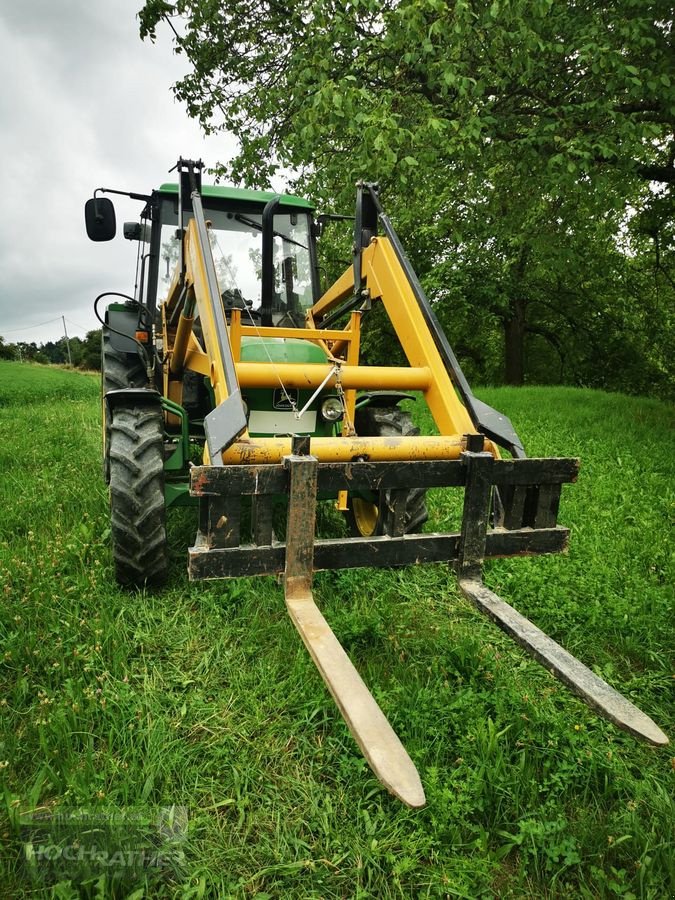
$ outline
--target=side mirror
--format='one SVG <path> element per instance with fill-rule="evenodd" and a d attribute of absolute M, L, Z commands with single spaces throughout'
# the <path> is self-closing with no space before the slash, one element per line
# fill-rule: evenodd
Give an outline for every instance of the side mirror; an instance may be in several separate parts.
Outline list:
<path fill-rule="evenodd" d="M 114 205 L 109 198 L 94 197 L 88 200 L 85 205 L 85 220 L 88 237 L 93 241 L 99 242 L 112 240 L 116 233 L 116 221 Z"/>

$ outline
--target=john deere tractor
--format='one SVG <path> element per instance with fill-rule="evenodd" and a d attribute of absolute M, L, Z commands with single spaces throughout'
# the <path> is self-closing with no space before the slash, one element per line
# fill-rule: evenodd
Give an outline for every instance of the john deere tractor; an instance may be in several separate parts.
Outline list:
<path fill-rule="evenodd" d="M 371 767 L 386 787 L 411 807 L 424 805 L 424 792 L 415 767 L 314 602 L 311 586 L 313 570 L 449 562 L 457 573 L 460 591 L 565 683 L 616 724 L 658 745 L 668 739 L 647 716 L 482 584 L 482 569 L 485 558 L 558 552 L 566 549 L 569 531 L 556 523 L 562 484 L 576 480 L 578 459 L 528 457 L 508 418 L 475 398 L 371 182 L 357 185 L 352 264 L 326 292 L 320 291 L 316 245 L 327 217 L 316 217 L 310 202 L 297 197 L 202 184 L 202 163 L 179 159 L 176 179 L 145 195 L 99 188 L 84 209 L 88 234 L 95 242 L 113 239 L 116 229 L 113 203 L 103 193 L 121 193 L 143 203 L 140 222 L 124 224 L 124 237 L 139 243 L 135 295 L 104 293 L 94 303 L 103 325 L 104 472 L 110 486 L 113 558 L 118 582 L 131 588 L 162 584 L 168 576 L 166 510 L 178 505 L 195 506 L 196 538 L 187 555 L 190 579 L 272 575 L 283 577 L 287 610 Z M 360 351 L 362 324 L 378 305 L 390 321 L 408 364 L 400 366 L 365 366 Z M 463 492 L 462 524 L 457 534 L 425 533 L 427 488 L 453 488 Z M 349 536 L 316 539 L 316 501 L 329 500 L 346 517 Z M 400 402 L 416 395 L 427 404 L 438 434 L 422 436 Z"/>

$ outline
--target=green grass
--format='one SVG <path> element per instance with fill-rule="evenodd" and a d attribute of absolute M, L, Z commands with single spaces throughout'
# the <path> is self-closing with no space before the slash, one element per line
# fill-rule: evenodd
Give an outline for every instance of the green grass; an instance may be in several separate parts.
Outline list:
<path fill-rule="evenodd" d="M 186 548 L 195 526 L 185 511 L 172 516 L 174 548 L 170 586 L 159 593 L 125 592 L 114 586 L 108 540 L 107 494 L 100 475 L 100 420 L 97 379 L 52 369 L 0 362 L 0 772 L 4 793 L 0 815 L 0 897 L 266 897 L 665 898 L 675 893 L 671 746 L 661 750 L 642 745 L 587 709 L 458 596 L 452 575 L 443 565 L 324 573 L 314 579 L 317 601 L 405 744 L 423 777 L 427 808 L 412 813 L 386 794 L 362 759 L 284 611 L 282 591 L 271 578 L 191 585 L 186 579 Z M 579 484 L 565 488 L 560 518 L 572 531 L 569 556 L 492 562 L 485 581 L 644 709 L 672 736 L 672 527 L 674 480 L 672 409 L 656 401 L 571 389 L 479 390 L 481 398 L 510 414 L 531 455 L 579 455 L 583 461 Z M 159 871 L 71 864 L 60 871 L 26 865 L 27 811 L 151 812 L 172 803 L 189 807 L 189 828 L 182 861 Z M 434 494 L 431 512 L 436 523 L 448 516 L 448 501 Z"/>

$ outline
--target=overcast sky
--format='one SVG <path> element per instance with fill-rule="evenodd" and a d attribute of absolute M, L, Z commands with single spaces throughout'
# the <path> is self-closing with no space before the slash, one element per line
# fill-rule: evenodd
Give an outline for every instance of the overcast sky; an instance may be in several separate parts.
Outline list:
<path fill-rule="evenodd" d="M 93 298 L 105 289 L 133 293 L 136 244 L 122 239 L 121 222 L 138 218 L 141 204 L 114 196 L 119 234 L 111 243 L 90 243 L 84 229 L 84 202 L 100 186 L 145 193 L 170 178 L 167 173 L 179 156 L 203 159 L 208 165 L 231 157 L 235 144 L 225 137 L 203 139 L 197 127 L 173 98 L 170 86 L 185 72 L 185 62 L 172 52 L 169 28 L 159 29 L 156 44 L 139 40 L 136 15 L 144 0 L 9 0 L 0 4 L 0 155 L 0 333 L 7 342 L 56 340 L 64 334 L 60 316 L 65 315 L 70 335 L 83 337 L 86 331 L 99 326 L 92 313 Z"/>

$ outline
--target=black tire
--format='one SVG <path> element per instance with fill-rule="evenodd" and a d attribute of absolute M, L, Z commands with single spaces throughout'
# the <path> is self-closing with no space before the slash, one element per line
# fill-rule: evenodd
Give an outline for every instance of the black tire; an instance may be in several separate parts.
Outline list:
<path fill-rule="evenodd" d="M 110 427 L 110 495 L 112 546 L 116 581 L 125 586 L 159 585 L 165 581 L 168 568 L 168 553 L 164 485 L 162 412 L 158 405 L 119 407 L 113 409 Z"/>
<path fill-rule="evenodd" d="M 386 510 L 389 504 L 391 491 L 386 489 L 367 496 L 351 496 L 347 516 L 348 524 L 353 535 L 367 537 L 388 534 Z M 361 436 L 412 436 L 419 435 L 419 429 L 415 426 L 409 413 L 395 407 L 368 406 L 357 411 L 355 425 L 357 433 Z M 422 489 L 410 489 L 406 499 L 405 520 L 404 533 L 418 533 L 428 518 L 428 512 L 426 504 L 426 492 Z"/>
<path fill-rule="evenodd" d="M 145 365 L 137 354 L 122 352 L 112 347 L 111 334 L 105 327 L 102 334 L 102 383 L 104 395 L 107 391 L 128 388 L 144 388 L 148 386 L 148 379 Z"/>
<path fill-rule="evenodd" d="M 148 381 L 146 368 L 137 355 L 119 351 L 112 346 L 110 332 L 104 327 L 102 332 L 101 361 L 102 392 L 103 396 L 109 391 L 127 388 L 144 388 L 148 386 Z M 110 415 L 107 403 L 103 399 L 103 417 L 104 423 L 103 446 L 103 476 L 107 484 L 110 480 L 109 449 L 110 445 Z"/>

